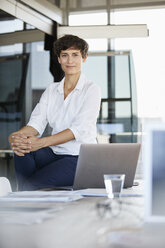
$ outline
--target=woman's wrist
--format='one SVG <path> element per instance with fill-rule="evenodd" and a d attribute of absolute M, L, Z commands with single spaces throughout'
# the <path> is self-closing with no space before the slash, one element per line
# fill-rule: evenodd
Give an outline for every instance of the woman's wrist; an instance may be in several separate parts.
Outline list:
<path fill-rule="evenodd" d="M 51 146 L 50 139 L 49 137 L 52 137 L 50 136 L 46 137 L 43 137 L 39 139 L 41 143 L 41 148 L 45 148 L 46 147 Z"/>

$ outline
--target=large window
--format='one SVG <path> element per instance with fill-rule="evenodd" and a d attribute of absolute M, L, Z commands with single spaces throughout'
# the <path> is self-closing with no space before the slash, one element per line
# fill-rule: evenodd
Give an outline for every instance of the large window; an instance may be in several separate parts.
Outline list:
<path fill-rule="evenodd" d="M 30 44 L 31 55 L 30 59 L 31 67 L 31 79 L 32 99 L 32 109 L 34 108 L 39 100 L 41 95 L 48 85 L 54 81 L 53 77 L 49 70 L 50 64 L 50 60 L 49 51 L 45 51 L 44 48 L 44 42 L 34 42 Z"/>
<path fill-rule="evenodd" d="M 165 17 L 165 8 L 155 9 L 120 11 L 115 11 L 111 13 L 111 24 L 147 24 L 149 31 L 149 37 L 145 38 L 130 38 L 114 39 L 113 42 L 115 50 L 131 50 L 134 62 L 136 77 L 137 92 L 137 96 L 138 102 L 137 101 L 138 117 L 141 118 L 159 118 L 164 119 L 165 117 L 164 105 L 165 77 L 164 63 L 165 51 L 164 47 L 165 41 L 165 31 L 164 27 Z M 90 25 L 107 24 L 107 14 L 105 11 L 104 13 L 92 14 L 70 15 L 69 22 L 70 25 Z M 98 46 L 96 50 L 102 49 L 106 49 L 107 42 L 102 40 Z M 95 42 L 91 43 L 88 41 L 92 50 L 95 50 L 96 39 Z M 105 93 L 105 89 L 103 89 L 103 96 Z M 120 77 L 120 74 L 117 76 Z"/>
<path fill-rule="evenodd" d="M 33 42 L 31 45 L 31 80 L 32 89 L 37 90 L 44 90 L 49 84 L 53 82 L 53 78 L 50 72 L 49 71 L 50 62 L 49 55 L 49 51 L 45 51 L 44 48 L 44 42 Z"/>
<path fill-rule="evenodd" d="M 141 10 L 131 11 L 122 11 L 114 12 L 112 19 L 112 24 L 147 24 L 149 31 L 149 37 L 145 38 L 135 38 L 115 39 L 114 46 L 115 49 L 126 49 L 132 50 L 134 60 L 136 77 L 137 86 L 138 108 L 138 114 L 139 118 L 159 118 L 163 119 L 165 116 L 164 106 L 165 104 L 164 100 L 165 84 L 165 73 L 164 66 L 165 50 L 164 46 L 165 42 L 165 31 L 164 27 L 165 19 L 165 9 L 160 9 Z"/>
<path fill-rule="evenodd" d="M 1 138 L 0 145 L 0 149 L 5 149 L 9 148 L 8 137 L 11 133 L 21 128 L 23 124 L 22 121 L 24 117 L 24 101 L 25 93 L 26 77 L 27 71 L 29 54 L 20 55 L 0 57 L 0 114 L 0 134 Z"/>

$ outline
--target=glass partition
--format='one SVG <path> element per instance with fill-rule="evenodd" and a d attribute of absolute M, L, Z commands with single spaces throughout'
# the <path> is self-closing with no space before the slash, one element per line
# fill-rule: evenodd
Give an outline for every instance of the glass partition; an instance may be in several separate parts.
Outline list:
<path fill-rule="evenodd" d="M 104 54 L 102 53 L 89 54 L 87 61 L 83 66 L 83 70 L 87 77 L 99 85 L 101 89 L 102 93 L 102 98 L 100 112 L 97 125 L 99 134 L 108 135 L 110 136 L 109 142 L 137 142 L 136 136 L 137 128 L 137 109 L 136 88 L 135 75 L 133 63 L 132 55 L 130 51 L 112 51 Z M 106 62 L 109 58 L 110 63 Z"/>
<path fill-rule="evenodd" d="M 1 139 L 0 144 L 0 149 L 9 149 L 8 139 L 8 135 L 13 132 L 17 130 L 22 126 L 22 122 L 24 113 L 24 105 L 25 85 L 26 75 L 29 55 L 27 54 L 20 55 L 0 57 L 0 114 L 0 135 Z"/>

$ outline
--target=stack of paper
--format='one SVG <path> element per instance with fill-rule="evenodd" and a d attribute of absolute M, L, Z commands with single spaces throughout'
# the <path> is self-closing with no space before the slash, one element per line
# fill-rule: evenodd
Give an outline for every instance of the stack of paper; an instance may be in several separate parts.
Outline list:
<path fill-rule="evenodd" d="M 6 196 L 2 197 L 0 197 L 0 202 L 40 202 L 69 202 L 78 200 L 84 197 L 81 196 L 83 195 L 78 194 L 74 194 L 73 191 L 24 191 L 20 192 L 14 192 L 10 193 Z"/>
<path fill-rule="evenodd" d="M 14 192 L 10 193 L 6 196 L 0 197 L 0 223 L 3 224 L 21 224 L 25 225 L 36 224 L 40 223 L 47 219 L 55 217 L 55 212 L 59 211 L 65 207 L 65 205 L 57 204 L 50 208 L 48 207 L 43 207 L 43 205 L 37 203 L 46 202 L 44 203 L 57 202 L 63 202 L 63 203 L 75 201 L 84 198 L 79 194 L 75 194 L 71 191 L 23 191 L 21 192 Z M 29 205 L 23 204 L 21 203 L 25 203 L 26 202 L 34 203 Z M 14 204 L 17 203 L 20 202 L 21 204 Z M 12 202 L 13 204 L 8 204 Z"/>

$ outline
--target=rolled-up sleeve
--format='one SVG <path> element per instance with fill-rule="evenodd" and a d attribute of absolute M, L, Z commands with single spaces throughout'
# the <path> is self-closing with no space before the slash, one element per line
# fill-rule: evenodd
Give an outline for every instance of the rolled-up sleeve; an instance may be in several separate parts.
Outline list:
<path fill-rule="evenodd" d="M 76 141 L 83 143 L 91 143 L 93 139 L 96 139 L 96 123 L 100 108 L 101 99 L 101 95 L 100 88 L 95 84 L 93 84 L 88 90 L 84 98 L 84 100 L 80 109 L 78 113 L 75 117 L 73 121 L 71 126 L 69 128 L 73 133 L 75 137 Z"/>
<path fill-rule="evenodd" d="M 41 136 L 43 133 L 48 122 L 47 117 L 47 108 L 48 104 L 49 88 L 47 88 L 42 95 L 39 102 L 34 109 L 31 115 L 29 122 L 27 124 L 28 126 L 32 126 L 34 128 L 38 131 Z"/>

